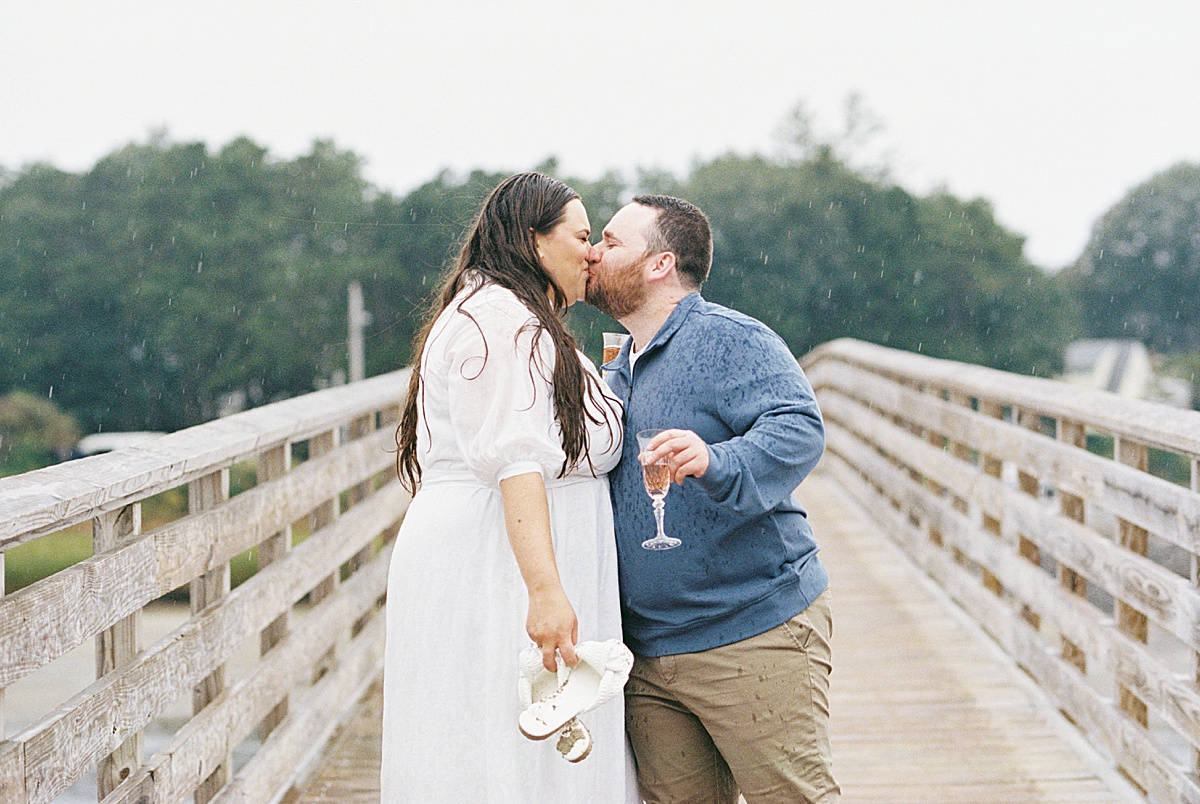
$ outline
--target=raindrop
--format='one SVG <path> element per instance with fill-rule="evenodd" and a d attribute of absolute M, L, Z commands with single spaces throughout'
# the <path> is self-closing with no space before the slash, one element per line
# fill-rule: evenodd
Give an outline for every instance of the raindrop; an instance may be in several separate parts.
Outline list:
<path fill-rule="evenodd" d="M 202 272 L 203 264 L 203 260 L 199 260 L 197 266 L 197 272 L 198 274 Z"/>
<path fill-rule="evenodd" d="M 54 386 L 52 384 L 49 388 L 49 391 L 48 398 L 52 399 L 53 395 Z"/>

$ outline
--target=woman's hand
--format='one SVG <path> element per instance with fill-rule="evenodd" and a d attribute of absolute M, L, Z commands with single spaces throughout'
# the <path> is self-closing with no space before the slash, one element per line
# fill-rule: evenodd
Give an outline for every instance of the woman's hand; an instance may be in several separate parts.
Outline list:
<path fill-rule="evenodd" d="M 568 666 L 573 667 L 578 663 L 574 648 L 578 640 L 578 621 L 561 583 L 553 549 L 548 503 L 544 482 L 539 471 L 514 476 L 501 481 L 500 485 L 507 535 L 529 596 L 527 632 L 541 650 L 545 668 L 554 673 L 557 669 L 555 656 L 556 650 Z"/>
<path fill-rule="evenodd" d="M 710 463 L 710 458 L 707 444 L 694 431 L 678 429 L 667 429 L 653 438 L 647 446 L 647 451 L 640 455 L 639 459 L 643 465 L 649 465 L 665 459 L 671 470 L 671 480 L 677 484 L 682 484 L 684 479 L 689 476 L 700 478 L 706 473 Z"/>
<path fill-rule="evenodd" d="M 556 650 L 568 667 L 575 667 L 578 662 L 574 647 L 578 640 L 578 620 L 565 592 L 560 588 L 540 593 L 530 592 L 527 625 L 527 633 L 542 652 L 544 667 L 551 672 L 557 672 L 555 655 Z"/>

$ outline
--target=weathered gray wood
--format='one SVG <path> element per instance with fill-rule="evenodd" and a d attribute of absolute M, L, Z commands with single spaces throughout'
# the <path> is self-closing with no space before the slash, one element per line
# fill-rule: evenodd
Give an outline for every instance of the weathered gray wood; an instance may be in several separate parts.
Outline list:
<path fill-rule="evenodd" d="M 315 531 L 334 522 L 340 513 L 340 499 L 334 496 L 315 508 L 310 515 L 311 528 Z M 312 437 L 309 442 L 309 455 L 319 457 L 335 450 L 339 443 L 339 431 L 334 430 Z M 315 605 L 336 591 L 340 578 L 340 566 L 335 565 L 332 572 L 313 588 L 310 594 L 310 601 Z M 338 644 L 333 644 L 313 669 L 313 683 L 317 681 L 337 663 Z"/>
<path fill-rule="evenodd" d="M 1049 551 L 1081 575 L 1098 584 L 1188 644 L 1200 648 L 1200 595 L 1190 583 L 1139 554 L 1133 553 L 1022 494 L 1012 493 L 1004 484 L 984 474 L 972 471 L 954 458 L 871 413 L 869 409 L 855 401 L 842 398 L 835 416 L 867 441 L 898 456 L 903 455 L 939 484 L 978 501 L 984 511 L 992 511 L 1005 523 Z"/>
<path fill-rule="evenodd" d="M 0 741 L 2 741 L 7 732 L 6 727 L 5 704 L 5 688 L 0 684 Z M 0 551 L 0 601 L 3 600 L 5 593 L 5 580 L 6 574 L 4 553 Z"/>
<path fill-rule="evenodd" d="M 265 407 L 158 439 L 144 445 L 0 481 L 0 563 L 4 549 L 91 519 L 95 535 L 95 556 L 5 598 L 0 583 L 0 690 L 95 636 L 98 680 L 0 745 L 0 800 L 38 802 L 52 800 L 97 764 L 104 800 L 147 803 L 167 789 L 157 784 L 175 778 L 178 800 L 208 801 L 228 785 L 232 747 L 261 723 L 267 732 L 278 723 L 328 723 L 328 705 L 309 694 L 298 708 L 288 698 L 298 679 L 306 683 L 318 665 L 333 669 L 324 689 L 342 693 L 365 655 L 382 650 L 382 619 L 373 615 L 386 586 L 386 556 L 372 559 L 379 541 L 387 542 L 409 499 L 395 481 L 379 487 L 379 474 L 393 466 L 395 415 L 407 385 L 407 371 Z M 192 619 L 147 650 L 141 650 L 138 621 L 142 607 L 168 591 L 191 583 Z M 189 689 L 195 689 L 194 716 L 169 750 L 140 766 L 140 731 Z M 136 521 L 140 502 L 153 494 L 188 485 L 190 514 L 144 534 Z M 257 635 L 261 642 L 260 667 L 230 689 L 223 668 L 232 652 Z M 229 559 L 253 546 L 260 550 L 259 573 L 233 592 L 229 592 Z M 228 500 L 228 467 L 245 459 L 259 462 L 259 479 L 255 488 Z M 300 631 L 288 632 L 291 605 L 317 587 L 316 604 Z M 291 550 L 290 524 L 308 513 L 319 528 L 297 549 Z M 289 471 L 290 443 L 312 438 L 317 447 L 296 471 Z M 330 647 L 348 645 L 350 664 L 329 664 Z M 351 512 L 333 521 L 339 496 L 353 503 Z M 357 569 L 339 590 L 336 583 L 343 565 Z M 307 751 L 320 748 L 311 728 L 303 737 Z M 353 436 L 344 446 L 335 440 L 339 430 Z M 326 706 L 315 718 L 304 708 Z M 373 636 L 381 644 L 361 648 Z"/>
<path fill-rule="evenodd" d="M 1192 672 L 1184 676 L 1153 649 L 1148 637 L 1153 623 L 1195 651 L 1200 647 L 1200 560 L 1200 415 L 944 361 L 936 361 L 851 341 L 825 345 L 804 360 L 828 424 L 827 464 L 900 545 L 988 631 L 1070 715 L 1071 719 L 1155 800 L 1177 804 L 1200 801 L 1195 778 L 1176 763 L 1182 740 L 1193 750 L 1200 748 L 1200 696 Z M 1149 447 L 1187 455 L 1194 472 L 1190 490 L 1147 474 Z M 1181 547 L 1191 554 L 1185 577 L 1153 561 L 1152 538 Z M 1085 436 L 1089 431 L 1114 435 L 1115 461 L 1087 452 Z M 1112 597 L 1113 617 L 1088 601 L 1102 590 Z M 1093 517 L 1108 511 L 1116 528 L 1098 520 L 1105 533 L 1095 531 Z M 1042 416 L 1055 422 L 1054 436 L 1041 433 Z"/>
<path fill-rule="evenodd" d="M 0 686 L 6 686 L 45 665 L 125 618 L 158 596 L 155 582 L 156 554 L 153 540 L 144 538 L 115 552 L 96 556 L 0 599 Z"/>
<path fill-rule="evenodd" d="M 230 564 L 226 561 L 190 582 L 189 601 L 193 618 L 210 607 L 218 605 L 230 593 Z M 189 482 L 189 513 L 194 515 L 218 508 L 228 501 L 230 492 L 229 468 L 224 468 Z M 222 661 L 192 689 L 193 715 L 198 715 L 215 699 L 225 691 L 227 686 L 227 665 Z M 225 743 L 223 755 L 212 771 L 194 791 L 195 804 L 206 804 L 230 781 L 232 770 L 232 745 Z"/>
<path fill-rule="evenodd" d="M 1012 374 L 980 366 L 936 359 L 847 339 L 840 339 L 821 345 L 804 357 L 803 364 L 807 373 L 818 376 L 824 369 L 823 363 L 832 361 L 858 365 L 883 376 L 908 378 L 978 398 L 1001 399 L 1015 406 L 1037 410 L 1048 416 L 1089 422 L 1099 430 L 1118 435 L 1125 435 L 1150 446 L 1184 454 L 1200 455 L 1200 413 L 1180 410 L 1159 404 L 1124 398 L 1113 394 L 1074 387 L 1060 382 Z"/>
<path fill-rule="evenodd" d="M 384 450 L 389 434 L 380 432 L 318 460 L 311 460 L 283 477 L 249 490 L 215 510 L 177 520 L 116 551 L 96 556 L 0 600 L 0 688 L 36 670 L 152 601 L 205 572 L 210 571 L 288 525 L 328 497 L 330 488 L 344 488 L 389 467 L 392 459 Z M 70 606 L 60 605 L 63 600 L 73 601 Z"/>
<path fill-rule="evenodd" d="M 382 672 L 384 617 L 374 617 L 361 633 L 346 646 L 339 664 L 314 685 L 306 699 L 302 717 L 293 711 L 216 800 L 219 804 L 254 804 L 269 800 L 287 789 L 304 774 L 316 757 L 320 746 L 324 744 L 370 684 Z"/>
<path fill-rule="evenodd" d="M 1008 617 L 996 617 L 984 626 L 998 637 L 1022 602 L 1036 606 L 1061 634 L 1084 649 L 1092 660 L 1090 668 L 1114 675 L 1147 702 L 1187 740 L 1200 749 L 1200 694 L 1139 643 L 1128 639 L 1115 630 L 1115 621 L 1075 596 L 1063 596 L 1052 578 L 1031 565 L 994 548 L 995 541 L 984 537 L 977 527 L 957 513 L 940 508 L 940 501 L 897 469 L 888 466 L 864 444 L 855 444 L 852 436 L 839 428 L 830 431 L 831 453 L 858 467 L 869 469 L 873 477 L 881 478 L 897 489 L 906 510 L 918 509 L 921 515 L 935 517 L 946 544 L 954 546 L 976 562 L 991 567 L 1013 597 Z M 920 565 L 928 567 L 941 551 L 929 543 L 916 538 L 903 540 L 906 549 Z M 910 528 L 899 517 L 892 526 Z"/>
<path fill-rule="evenodd" d="M 121 669 L 133 660 L 142 647 L 140 629 L 141 611 L 139 610 L 98 635 L 96 641 L 97 662 L 96 677 L 101 678 Z M 94 552 L 99 553 L 114 550 L 138 537 L 141 531 L 141 504 L 135 503 L 113 512 L 100 514 L 93 521 L 93 534 Z M 98 768 L 98 796 L 102 800 L 123 780 L 135 772 L 142 762 L 143 739 L 141 731 L 134 733 L 109 756 L 102 760 Z"/>
<path fill-rule="evenodd" d="M 258 482 L 264 484 L 283 477 L 290 469 L 291 445 L 287 442 L 258 456 Z M 291 550 L 292 528 L 289 523 L 284 529 L 273 534 L 259 545 L 258 560 L 260 570 L 284 558 Z M 260 633 L 260 656 L 265 655 L 290 632 L 292 610 L 288 608 Z M 287 714 L 289 702 L 289 692 L 285 690 L 278 698 L 278 703 L 264 716 L 261 726 L 264 739 Z"/>
<path fill-rule="evenodd" d="M 120 674 L 110 674 L 16 736 L 26 747 L 26 773 L 33 801 L 49 800 L 70 786 L 83 772 L 121 744 L 130 733 L 141 730 L 154 717 L 212 673 L 234 650 L 272 621 L 283 607 L 293 604 L 333 567 L 341 565 L 392 522 L 407 503 L 407 495 L 396 482 L 294 549 L 288 557 L 261 572 L 229 594 L 220 605 L 209 606 L 174 633 L 145 652 Z"/>
<path fill-rule="evenodd" d="M 1073 443 L 1031 434 L 1022 428 L 934 398 L 918 395 L 898 384 L 851 366 L 828 366 L 823 374 L 822 401 L 837 393 L 853 398 L 889 413 L 902 413 L 922 426 L 938 430 L 953 441 L 969 444 L 982 452 L 1029 469 L 1049 485 L 1091 501 L 1116 515 L 1147 529 L 1163 539 L 1193 551 L 1200 551 L 1200 497 L 1187 489 L 1091 453 Z"/>
<path fill-rule="evenodd" d="M 26 804 L 28 800 L 25 783 L 24 754 L 24 747 L 21 743 L 12 741 L 0 741 L 0 800 L 8 804 Z"/>
<path fill-rule="evenodd" d="M 127 781 L 108 804 L 135 804 L 137 795 L 151 783 L 156 802 L 185 801 L 201 781 L 206 769 L 214 766 L 226 744 L 238 744 L 250 734 L 282 693 L 308 681 L 309 669 L 341 634 L 347 632 L 353 623 L 375 609 L 375 603 L 386 589 L 389 549 L 343 585 L 338 592 L 311 611 L 297 630 L 289 634 L 266 656 L 254 674 L 242 680 L 177 733 L 169 746 L 153 757 L 142 772 Z"/>
<path fill-rule="evenodd" d="M 928 551 L 919 557 L 918 562 L 959 604 L 997 640 L 1049 695 L 1059 701 L 1065 712 L 1117 760 L 1120 767 L 1139 784 L 1161 796 L 1160 800 L 1180 804 L 1196 802 L 1198 790 L 1194 782 L 1178 773 L 1172 762 L 1147 736 L 1116 714 L 1114 702 L 1100 696 L 1069 666 L 1053 658 L 1021 618 L 1013 617 L 1010 610 L 994 595 L 984 590 L 978 580 L 940 551 Z M 835 470 L 840 480 L 893 534 L 910 529 L 903 518 L 892 513 L 889 507 L 876 505 L 875 495 L 856 470 L 835 456 L 831 463 L 842 465 Z"/>
<path fill-rule="evenodd" d="M 97 515 L 187 483 L 212 471 L 252 457 L 273 445 L 289 441 L 300 441 L 367 412 L 394 408 L 407 391 L 408 369 L 258 408 L 168 435 L 148 443 L 0 480 L 0 550 L 90 519 Z"/>

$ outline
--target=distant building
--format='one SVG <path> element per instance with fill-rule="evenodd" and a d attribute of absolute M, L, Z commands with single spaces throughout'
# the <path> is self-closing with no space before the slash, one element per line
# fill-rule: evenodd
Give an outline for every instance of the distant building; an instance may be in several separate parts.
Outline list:
<path fill-rule="evenodd" d="M 130 432 L 111 432 L 94 434 L 81 438 L 76 444 L 73 451 L 75 457 L 83 457 L 107 452 L 151 440 L 166 434 L 161 432 L 149 431 L 132 431 Z"/>
<path fill-rule="evenodd" d="M 1185 380 L 1157 376 L 1150 354 L 1140 341 L 1128 339 L 1089 339 L 1072 342 L 1065 350 L 1063 381 L 1091 389 L 1108 391 L 1124 397 L 1155 401 L 1181 408 L 1191 408 L 1191 386 Z"/>

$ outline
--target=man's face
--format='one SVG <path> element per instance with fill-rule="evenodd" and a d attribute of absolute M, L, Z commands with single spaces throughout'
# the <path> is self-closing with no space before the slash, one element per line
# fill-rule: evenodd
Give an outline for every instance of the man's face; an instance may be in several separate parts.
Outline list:
<path fill-rule="evenodd" d="M 647 295 L 645 269 L 654 256 L 648 253 L 647 232 L 652 230 L 657 216 L 657 210 L 633 202 L 619 210 L 604 228 L 601 239 L 592 249 L 589 258 L 591 264 L 585 299 L 590 304 L 615 319 L 619 319 L 637 311 L 645 302 Z"/>

